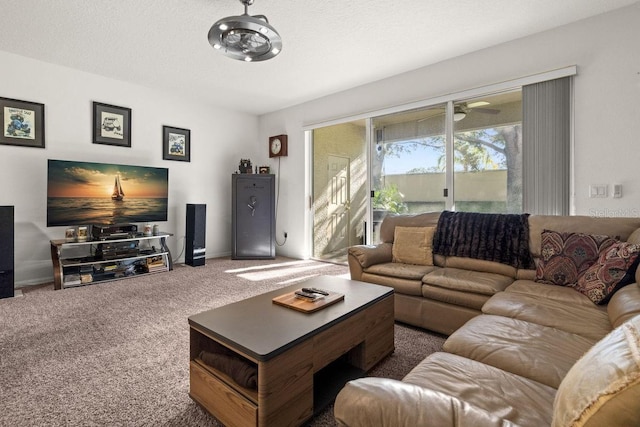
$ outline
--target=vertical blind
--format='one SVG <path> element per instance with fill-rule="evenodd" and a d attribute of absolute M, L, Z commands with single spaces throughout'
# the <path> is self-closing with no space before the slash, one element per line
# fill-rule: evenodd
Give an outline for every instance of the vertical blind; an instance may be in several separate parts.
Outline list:
<path fill-rule="evenodd" d="M 523 212 L 535 214 L 558 215 L 568 215 L 570 198 L 571 110 L 571 76 L 523 86 L 522 91 L 523 125 Z"/>

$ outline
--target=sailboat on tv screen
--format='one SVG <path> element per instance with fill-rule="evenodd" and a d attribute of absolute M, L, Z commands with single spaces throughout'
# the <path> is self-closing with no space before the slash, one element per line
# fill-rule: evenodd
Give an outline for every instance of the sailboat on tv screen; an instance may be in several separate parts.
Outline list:
<path fill-rule="evenodd" d="M 122 189 L 122 187 L 120 181 L 119 175 L 116 175 L 114 186 L 114 189 L 111 198 L 115 201 L 122 201 L 125 195 Z"/>

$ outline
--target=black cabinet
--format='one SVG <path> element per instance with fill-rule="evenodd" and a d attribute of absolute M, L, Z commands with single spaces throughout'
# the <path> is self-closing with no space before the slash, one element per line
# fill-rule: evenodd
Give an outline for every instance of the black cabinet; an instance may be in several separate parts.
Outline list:
<path fill-rule="evenodd" d="M 275 259 L 275 174 L 232 174 L 232 259 Z"/>
<path fill-rule="evenodd" d="M 0 298 L 8 298 L 14 296 L 14 206 L 0 206 Z"/>

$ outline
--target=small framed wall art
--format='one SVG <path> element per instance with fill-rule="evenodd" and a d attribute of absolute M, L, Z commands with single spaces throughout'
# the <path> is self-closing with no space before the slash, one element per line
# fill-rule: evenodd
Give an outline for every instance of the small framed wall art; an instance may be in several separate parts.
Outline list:
<path fill-rule="evenodd" d="M 191 130 L 167 126 L 163 126 L 163 160 L 173 160 L 190 162 L 190 131 Z"/>
<path fill-rule="evenodd" d="M 97 102 L 93 102 L 93 143 L 127 147 L 131 147 L 131 109 Z"/>
<path fill-rule="evenodd" d="M 44 104 L 6 98 L 0 98 L 0 123 L 3 127 L 0 136 L 0 144 L 45 148 Z"/>

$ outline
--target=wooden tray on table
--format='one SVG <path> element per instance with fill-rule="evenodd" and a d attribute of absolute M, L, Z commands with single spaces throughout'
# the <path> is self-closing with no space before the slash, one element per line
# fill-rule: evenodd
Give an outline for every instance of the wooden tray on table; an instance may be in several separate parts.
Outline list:
<path fill-rule="evenodd" d="M 299 311 L 307 313 L 315 312 L 338 302 L 344 300 L 344 294 L 332 292 L 328 291 L 329 295 L 325 296 L 314 301 L 310 301 L 298 298 L 294 295 L 296 291 L 287 293 L 272 299 L 273 303 L 280 305 Z"/>

